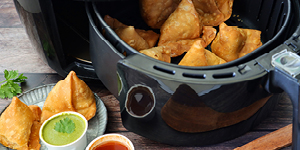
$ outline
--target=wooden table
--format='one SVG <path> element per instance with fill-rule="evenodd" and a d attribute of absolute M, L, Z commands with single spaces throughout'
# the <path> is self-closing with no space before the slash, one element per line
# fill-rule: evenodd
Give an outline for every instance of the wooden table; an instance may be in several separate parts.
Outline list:
<path fill-rule="evenodd" d="M 108 122 L 105 134 L 106 133 L 119 133 L 128 137 L 133 143 L 137 150 L 151 149 L 162 149 L 166 150 L 170 149 L 179 150 L 192 150 L 196 149 L 211 150 L 221 149 L 224 150 L 228 149 L 233 149 L 238 146 L 245 144 L 255 139 L 291 123 L 292 113 L 292 108 L 290 100 L 287 97 L 281 100 L 278 105 L 268 118 L 261 122 L 261 124 L 250 131 L 244 135 L 235 139 L 218 144 L 214 145 L 199 147 L 176 147 L 164 144 L 159 143 L 148 139 L 138 135 L 125 129 L 122 124 L 120 113 L 119 103 L 117 99 L 110 93 L 100 81 L 94 82 L 87 82 L 90 88 L 101 98 L 105 105 L 108 111 Z M 23 92 L 38 86 L 46 84 L 55 83 L 60 80 L 64 78 L 54 73 L 25 73 L 24 75 L 29 78 L 25 82 L 21 84 Z M 11 99 L 0 99 L 0 112 L 10 103 Z M 0 74 L 0 78 L 1 82 L 4 79 L 3 74 Z M 282 149 L 291 149 L 289 147 Z"/>
<path fill-rule="evenodd" d="M 16 11 L 12 0 L 0 0 L 0 80 L 4 79 L 2 72 L 6 69 L 9 70 L 19 70 L 19 72 L 24 73 L 28 78 L 25 83 L 21 84 L 23 91 L 26 91 L 37 86 L 51 83 L 55 83 L 64 78 L 57 74 L 46 64 L 41 60 L 33 49 L 20 21 Z M 128 137 L 133 143 L 137 150 L 151 149 L 162 149 L 167 150 L 171 149 L 178 150 L 192 150 L 196 149 L 211 150 L 220 150 L 233 149 L 238 146 L 245 144 L 255 139 L 282 127 L 286 126 L 292 122 L 292 108 L 290 100 L 287 96 L 280 101 L 278 105 L 268 118 L 261 122 L 261 124 L 242 136 L 235 139 L 214 145 L 199 147 L 175 147 L 168 145 L 159 143 L 140 136 L 132 132 L 127 131 L 123 126 L 121 121 L 119 103 L 117 99 L 104 87 L 102 83 L 98 81 L 98 82 L 87 83 L 94 92 L 97 93 L 104 103 L 108 111 L 108 121 L 106 133 L 119 133 Z M 0 99 L 0 111 L 8 105 L 11 99 Z M 290 147 L 282 149 L 291 149 Z"/>

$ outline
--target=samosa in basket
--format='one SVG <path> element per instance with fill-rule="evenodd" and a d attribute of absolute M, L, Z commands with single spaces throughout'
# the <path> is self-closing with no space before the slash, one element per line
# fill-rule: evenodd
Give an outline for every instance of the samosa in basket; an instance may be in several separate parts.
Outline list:
<path fill-rule="evenodd" d="M 221 58 L 217 56 L 213 53 L 207 50 L 203 47 L 203 43 L 206 43 L 202 40 L 196 40 L 190 49 L 185 55 L 179 63 L 178 65 L 187 66 L 209 66 L 222 64 L 227 62 Z"/>
<path fill-rule="evenodd" d="M 88 87 L 84 81 L 79 79 L 74 71 L 71 71 L 65 79 L 58 82 L 49 93 L 42 109 L 41 122 L 43 122 L 53 115 L 54 115 L 61 112 L 68 111 L 75 111 L 81 114 L 88 120 L 92 118 L 95 115 L 96 111 L 96 103 L 94 95 L 90 88 Z"/>
<path fill-rule="evenodd" d="M 2 114 L 0 118 L 0 143 L 7 147 L 20 150 L 23 149 L 28 149 L 28 144 L 34 119 L 33 113 L 29 107 L 18 99 L 17 97 L 13 97 L 11 104 L 10 104 Z"/>
<path fill-rule="evenodd" d="M 175 42 L 181 40 L 186 40 L 199 38 L 202 31 L 202 25 L 199 19 L 200 19 L 198 14 L 191 0 L 182 0 L 176 9 L 168 18 L 164 23 L 161 28 L 160 30 L 161 34 L 159 39 L 158 46 L 166 45 L 169 42 Z"/>

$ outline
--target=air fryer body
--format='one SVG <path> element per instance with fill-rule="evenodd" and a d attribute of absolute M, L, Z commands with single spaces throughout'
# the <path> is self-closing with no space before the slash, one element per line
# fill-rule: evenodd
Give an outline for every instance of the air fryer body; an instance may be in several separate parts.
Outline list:
<path fill-rule="evenodd" d="M 262 1 L 242 0 L 234 0 L 233 19 L 227 20 L 228 25 L 235 25 L 240 27 L 258 29 L 262 31 L 262 40 L 264 44 L 257 50 L 240 59 L 222 65 L 207 67 L 188 67 L 162 62 L 146 56 L 134 50 L 117 36 L 103 20 L 104 15 L 109 14 L 126 24 L 132 23 L 135 27 L 149 30 L 139 16 L 138 1 L 131 1 L 87 2 L 79 0 L 14 0 L 17 10 L 34 47 L 47 64 L 61 75 L 65 77 L 70 70 L 74 70 L 78 76 L 86 80 L 99 80 L 119 99 L 123 126 L 128 130 L 153 140 L 168 144 L 181 146 L 186 145 L 190 146 L 214 144 L 238 137 L 260 123 L 273 109 L 282 95 L 282 89 L 272 93 L 266 87 L 270 85 L 270 74 L 268 70 L 272 68 L 271 61 L 272 55 L 286 49 L 290 51 L 298 50 L 298 45 L 293 41 L 298 38 L 299 32 L 295 32 L 299 24 L 299 4 L 298 0 L 291 1 L 287 0 Z"/>
<path fill-rule="evenodd" d="M 99 80 L 96 75 L 90 60 L 89 51 L 89 22 L 86 14 L 84 1 L 62 0 L 63 1 L 53 0 L 29 0 L 31 1 L 23 0 L 14 0 L 15 6 L 33 47 L 44 61 L 46 63 L 59 74 L 63 76 L 67 75 L 69 71 L 74 70 L 80 78 L 88 80 Z"/>
<path fill-rule="evenodd" d="M 235 4 L 247 3 L 247 6 L 254 8 L 259 5 L 263 8 L 259 10 L 237 8 L 235 13 L 240 17 L 228 21 L 229 24 L 247 28 L 258 28 L 262 30 L 264 46 L 246 57 L 224 65 L 200 68 L 180 66 L 159 61 L 132 50 L 128 45 L 118 38 L 102 19 L 107 14 L 118 19 L 126 21 L 126 16 L 142 27 L 138 19 L 126 14 L 113 13 L 121 7 L 126 6 L 125 2 L 119 7 L 108 7 L 107 3 L 94 3 L 87 7 L 90 23 L 90 30 L 91 58 L 98 77 L 118 99 L 120 103 L 122 122 L 126 129 L 153 140 L 164 143 L 181 146 L 198 146 L 218 143 L 235 138 L 245 133 L 261 122 L 273 109 L 282 97 L 282 93 L 271 93 L 264 87 L 269 84 L 269 74 L 268 69 L 272 68 L 271 61 L 272 54 L 289 48 L 288 44 L 281 44 L 294 33 L 299 23 L 298 12 L 298 2 L 282 1 L 273 1 L 272 8 L 264 1 L 235 1 Z M 153 110 L 146 114 L 135 115 L 133 108 L 137 105 L 131 103 L 137 101 L 141 109 L 153 106 Z M 132 2 L 129 6 L 124 8 L 135 15 L 137 11 L 130 7 L 138 6 Z M 290 16 L 289 10 L 298 14 Z M 270 8 L 277 12 L 270 12 Z M 280 15 L 274 18 L 273 14 Z M 122 55 L 125 51 L 127 56 Z M 140 97 L 149 97 L 145 99 Z"/>
<path fill-rule="evenodd" d="M 121 86 L 119 96 L 123 124 L 128 129 L 153 140 L 174 145 L 180 145 L 195 146 L 219 143 L 239 136 L 245 133 L 258 124 L 263 119 L 267 116 L 277 103 L 281 96 L 280 94 L 271 94 L 264 89 L 263 85 L 266 79 L 266 72 L 261 72 L 248 79 L 234 82 L 227 78 L 217 82 L 202 82 L 198 79 L 188 78 L 175 80 L 167 77 L 159 71 L 150 71 L 153 73 L 140 73 L 146 71 L 141 68 L 132 67 L 125 61 L 121 61 L 118 65 L 118 74 L 121 80 Z M 127 97 L 131 87 L 137 86 L 139 84 L 148 85 L 153 91 L 156 102 L 155 109 L 155 115 L 151 120 L 147 121 L 132 116 L 125 108 Z M 137 62 L 142 61 L 135 58 Z M 180 74 L 182 72 L 175 72 Z M 130 62 L 134 62 L 132 59 Z"/>

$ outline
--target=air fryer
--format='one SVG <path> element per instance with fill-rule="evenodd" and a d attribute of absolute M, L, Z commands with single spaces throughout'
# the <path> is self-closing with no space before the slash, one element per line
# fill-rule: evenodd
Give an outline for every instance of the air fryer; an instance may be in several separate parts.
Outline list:
<path fill-rule="evenodd" d="M 298 53 L 300 32 L 298 27 L 300 22 L 298 0 L 275 0 L 267 1 L 235 0 L 233 6 L 233 16 L 225 23 L 243 28 L 262 30 L 262 46 L 253 52 L 241 58 L 221 65 L 205 67 L 192 67 L 180 66 L 176 64 L 180 58 L 174 58 L 171 63 L 162 62 L 144 55 L 133 49 L 118 37 L 110 27 L 104 22 L 103 17 L 107 14 L 128 25 L 132 25 L 136 28 L 149 30 L 150 29 L 141 18 L 139 12 L 139 5 L 137 0 L 108 1 L 100 0 L 96 1 L 52 0 L 35 1 L 14 0 L 21 19 L 34 46 L 49 65 L 64 77 L 70 69 L 76 71 L 81 78 L 88 79 L 100 79 L 119 101 L 123 126 L 130 131 L 155 141 L 172 145 L 183 146 L 199 146 L 219 143 L 243 135 L 267 117 L 282 97 L 284 91 L 289 95 L 293 104 L 293 149 L 300 149 L 298 109 L 299 93 L 299 58 Z M 126 51 L 126 56 L 122 55 Z"/>
<path fill-rule="evenodd" d="M 139 5 L 137 1 L 97 2 L 87 5 L 87 11 L 90 21 L 90 45 L 91 59 L 97 75 L 105 85 L 119 100 L 123 125 L 130 131 L 159 142 L 180 146 L 197 146 L 214 144 L 235 138 L 244 134 L 263 120 L 272 110 L 282 96 L 283 90 L 287 91 L 293 101 L 294 109 L 294 129 L 293 146 L 295 150 L 299 142 L 298 133 L 298 84 L 297 73 L 299 57 L 296 53 L 298 48 L 299 2 L 286 0 L 278 1 L 245 1 L 235 0 L 233 6 L 233 16 L 225 23 L 229 25 L 238 26 L 242 28 L 255 29 L 262 31 L 262 46 L 253 52 L 241 58 L 221 65 L 205 67 L 190 67 L 177 65 L 178 58 L 172 58 L 171 63 L 166 63 L 149 57 L 134 50 L 118 37 L 114 31 L 103 20 L 104 15 L 109 15 L 125 24 L 134 26 L 135 28 L 148 30 L 150 29 L 144 22 L 139 14 Z M 125 51 L 126 56 L 122 55 Z"/>
<path fill-rule="evenodd" d="M 14 0 L 15 6 L 26 31 L 33 47 L 37 52 L 45 63 L 46 63 L 61 76 L 65 76 L 72 70 L 76 71 L 77 75 L 81 78 L 87 80 L 99 80 L 95 72 L 90 59 L 89 48 L 89 23 L 85 8 L 85 1 L 61 0 L 45 0 L 41 1 L 37 0 Z"/>

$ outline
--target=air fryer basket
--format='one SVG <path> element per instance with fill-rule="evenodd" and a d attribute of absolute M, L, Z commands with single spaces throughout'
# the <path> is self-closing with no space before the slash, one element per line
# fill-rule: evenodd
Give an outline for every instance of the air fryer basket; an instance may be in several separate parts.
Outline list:
<path fill-rule="evenodd" d="M 129 130 L 148 138 L 156 141 L 173 145 L 205 145 L 218 143 L 235 138 L 245 133 L 255 126 L 269 114 L 282 96 L 282 91 L 277 82 L 270 81 L 270 77 L 279 80 L 271 63 L 272 56 L 286 49 L 290 51 L 297 50 L 297 44 L 295 40 L 300 31 L 295 32 L 299 24 L 299 2 L 286 0 L 259 1 L 247 0 L 235 0 L 233 6 L 233 16 L 225 23 L 245 28 L 257 29 L 262 31 L 262 39 L 263 45 L 252 53 L 231 62 L 221 65 L 205 67 L 189 67 L 175 65 L 179 58 L 172 59 L 172 63 L 162 62 L 141 54 L 133 49 L 118 37 L 103 20 L 104 15 L 108 14 L 125 24 L 132 25 L 136 28 L 150 30 L 139 15 L 139 8 L 138 1 L 98 2 L 87 6 L 87 11 L 90 21 L 90 46 L 92 62 L 98 76 L 105 85 L 119 100 L 123 125 Z M 145 89 L 155 100 L 153 113 L 147 118 L 135 117 L 129 113 L 126 102 L 135 89 Z M 126 52 L 126 57 L 121 53 Z"/>
<path fill-rule="evenodd" d="M 245 57 L 239 59 L 222 65 L 207 67 L 201 67 L 204 68 L 210 69 L 222 68 L 231 66 L 239 64 L 243 62 L 248 61 L 262 54 L 264 50 L 268 51 L 278 46 L 278 43 L 283 43 L 284 39 L 285 41 L 291 33 L 287 32 L 285 27 L 288 25 L 288 21 L 290 13 L 290 0 L 283 0 L 275 1 L 277 0 L 267 1 L 260 0 L 254 1 L 247 1 L 235 0 L 233 6 L 233 10 L 231 18 L 224 23 L 229 24 L 227 25 L 237 26 L 241 28 L 252 29 L 256 29 L 262 31 L 261 38 L 263 45 L 258 49 L 254 52 L 250 54 Z M 100 27 L 105 30 L 104 37 L 108 40 L 115 46 L 117 50 L 123 53 L 124 51 L 129 55 L 137 51 L 130 47 L 119 38 L 114 31 L 109 28 L 109 27 L 102 18 L 106 15 L 110 15 L 112 17 L 117 19 L 121 22 L 127 25 L 131 25 L 138 29 L 153 30 L 149 26 L 145 23 L 140 15 L 139 9 L 139 5 L 137 1 L 120 1 L 116 2 L 110 2 L 94 3 L 94 9 L 99 19 L 100 23 Z M 172 61 L 174 63 L 178 63 L 177 59 L 181 59 L 181 57 L 177 58 L 173 58 Z M 154 30 L 158 33 L 158 30 Z"/>

